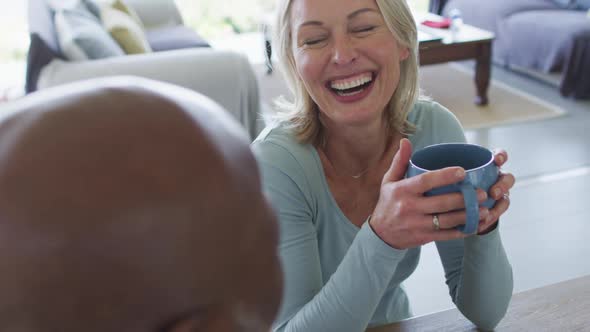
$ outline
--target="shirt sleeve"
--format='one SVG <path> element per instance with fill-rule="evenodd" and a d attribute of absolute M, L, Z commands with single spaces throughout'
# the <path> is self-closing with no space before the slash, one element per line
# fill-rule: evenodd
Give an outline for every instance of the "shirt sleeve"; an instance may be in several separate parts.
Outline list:
<path fill-rule="evenodd" d="M 280 238 L 279 251 L 284 273 L 284 291 L 281 309 L 273 327 L 273 331 L 362 331 L 367 327 L 399 263 L 405 255 L 406 250 L 397 250 L 384 243 L 373 231 L 367 223 L 361 228 L 338 267 L 329 280 L 323 281 L 318 244 L 318 239 L 314 222 L 313 202 L 310 197 L 297 162 L 278 147 L 269 144 L 263 148 L 259 146 L 255 148 L 261 169 L 265 191 L 278 215 L 280 227 Z"/>
<path fill-rule="evenodd" d="M 509 262 L 499 235 L 499 227 L 484 236 L 473 235 L 463 240 L 448 241 L 436 243 L 444 267 L 446 280 L 452 300 L 463 314 L 467 318 L 480 328 L 484 330 L 493 330 L 506 313 L 513 292 L 513 279 L 512 268 Z"/>
<path fill-rule="evenodd" d="M 446 282 L 453 301 L 465 317 L 484 330 L 492 330 L 505 315 L 512 295 L 513 287 L 513 278 L 512 269 L 500 238 L 499 227 L 484 236 L 474 235 L 464 239 L 436 243 L 445 272 Z M 452 142 L 466 142 L 462 127 L 456 118 L 444 109 L 431 115 L 435 118 L 429 122 L 437 125 L 437 134 L 433 139 L 433 143 Z M 436 104 L 439 108 L 443 106 Z"/>

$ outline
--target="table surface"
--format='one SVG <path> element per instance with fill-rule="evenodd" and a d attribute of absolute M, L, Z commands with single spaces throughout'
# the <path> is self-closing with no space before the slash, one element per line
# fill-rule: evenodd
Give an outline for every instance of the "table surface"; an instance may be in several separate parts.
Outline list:
<path fill-rule="evenodd" d="M 419 51 L 419 66 L 465 60 L 475 60 L 475 72 L 474 79 L 476 91 L 475 103 L 481 106 L 489 103 L 487 92 L 490 83 L 491 73 L 491 47 L 494 34 L 490 32 L 470 25 L 464 24 L 458 30 L 430 28 L 422 24 L 425 20 L 441 20 L 443 17 L 429 13 L 414 13 L 415 19 L 418 25 Z M 436 37 L 435 41 L 430 37 Z"/>
<path fill-rule="evenodd" d="M 475 27 L 464 23 L 459 30 L 455 33 L 449 28 L 447 29 L 431 28 L 420 23 L 427 19 L 434 20 L 441 19 L 441 17 L 437 15 L 429 13 L 417 13 L 415 17 L 419 32 L 419 40 L 421 41 L 427 39 L 429 35 L 439 38 L 439 42 L 443 44 L 453 44 L 489 41 L 493 40 L 495 36 L 492 32 Z"/>
<path fill-rule="evenodd" d="M 590 275 L 579 278 L 562 282 L 518 293 L 514 295 L 506 315 L 495 330 L 499 332 L 508 331 L 590 331 Z M 474 325 L 470 322 L 456 309 L 452 309 L 409 319 L 403 321 L 367 330 L 367 332 L 431 331 L 478 331 Z"/>

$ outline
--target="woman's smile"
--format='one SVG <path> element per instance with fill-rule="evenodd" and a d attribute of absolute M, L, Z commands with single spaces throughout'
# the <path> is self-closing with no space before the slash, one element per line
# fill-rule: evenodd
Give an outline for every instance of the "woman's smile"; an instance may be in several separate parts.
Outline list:
<path fill-rule="evenodd" d="M 344 103 L 350 103 L 358 101 L 368 96 L 371 91 L 377 75 L 373 72 L 365 72 L 363 73 L 357 74 L 344 78 L 330 80 L 326 83 L 326 87 L 333 95 L 337 101 Z"/>
<path fill-rule="evenodd" d="M 293 60 L 300 79 L 324 118 L 338 127 L 349 127 L 360 128 L 359 125 L 372 125 L 376 120 L 381 118 L 399 83 L 400 77 L 400 63 L 408 57 L 409 49 L 401 45 L 389 29 L 377 5 L 374 1 L 317 1 L 293 1 L 292 23 L 293 31 Z"/>

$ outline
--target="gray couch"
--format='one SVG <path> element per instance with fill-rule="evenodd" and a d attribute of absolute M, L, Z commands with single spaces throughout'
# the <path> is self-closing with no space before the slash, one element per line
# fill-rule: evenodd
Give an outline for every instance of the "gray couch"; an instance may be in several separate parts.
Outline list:
<path fill-rule="evenodd" d="M 511 68 L 521 68 L 535 72 L 548 73 L 560 73 L 559 89 L 562 95 L 585 99 L 590 98 L 590 19 L 583 9 L 586 0 L 568 1 L 546 0 L 495 0 L 491 1 L 471 0 L 431 0 L 431 11 L 444 15 L 454 8 L 461 10 L 465 23 L 495 32 L 496 38 L 493 45 L 493 59 L 495 63 Z"/>
<path fill-rule="evenodd" d="M 27 94 L 37 90 L 96 77 L 131 75 L 175 84 L 202 93 L 217 102 L 236 118 L 246 129 L 253 140 L 265 125 L 260 115 L 260 103 L 258 85 L 253 69 L 245 56 L 234 52 L 221 51 L 210 48 L 207 42 L 183 24 L 182 18 L 173 0 L 125 0 L 138 14 L 146 30 L 146 36 L 154 53 L 127 55 L 81 61 L 68 61 L 61 52 L 57 38 L 53 17 L 54 13 L 48 5 L 48 0 L 28 0 L 29 19 L 28 19 L 31 42 L 28 54 L 26 85 Z"/>

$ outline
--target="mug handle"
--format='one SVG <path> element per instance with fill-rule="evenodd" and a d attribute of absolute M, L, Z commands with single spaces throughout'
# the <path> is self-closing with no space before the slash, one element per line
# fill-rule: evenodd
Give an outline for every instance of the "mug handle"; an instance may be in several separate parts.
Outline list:
<path fill-rule="evenodd" d="M 465 181 L 460 185 L 464 200 L 466 213 L 466 221 L 465 225 L 457 226 L 457 229 L 466 234 L 472 234 L 476 232 L 478 228 L 479 222 L 479 206 L 477 198 L 476 191 L 475 187 L 467 181 Z"/>

